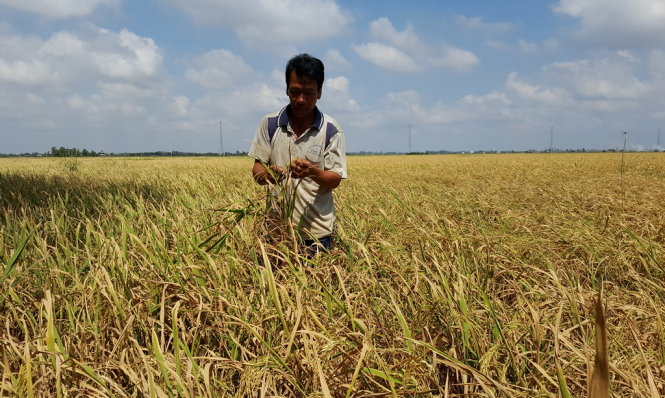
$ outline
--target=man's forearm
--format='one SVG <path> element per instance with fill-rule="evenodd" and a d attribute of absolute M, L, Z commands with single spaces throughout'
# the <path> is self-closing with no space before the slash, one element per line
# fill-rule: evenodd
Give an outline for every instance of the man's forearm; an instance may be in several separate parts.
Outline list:
<path fill-rule="evenodd" d="M 259 185 L 275 184 L 275 177 L 279 178 L 283 172 L 282 168 L 275 166 L 271 166 L 269 171 L 262 162 L 256 161 L 252 169 L 252 174 L 254 179 Z"/>
<path fill-rule="evenodd" d="M 291 163 L 291 176 L 294 178 L 299 178 L 310 177 L 315 182 L 321 186 L 326 188 L 333 189 L 337 187 L 340 183 L 342 178 L 338 173 L 328 170 L 324 170 L 316 166 L 310 161 L 306 159 L 297 159 Z"/>
<path fill-rule="evenodd" d="M 333 189 L 338 187 L 342 179 L 340 175 L 333 171 L 322 170 L 317 168 L 315 172 L 310 176 L 316 183 L 323 187 Z"/>

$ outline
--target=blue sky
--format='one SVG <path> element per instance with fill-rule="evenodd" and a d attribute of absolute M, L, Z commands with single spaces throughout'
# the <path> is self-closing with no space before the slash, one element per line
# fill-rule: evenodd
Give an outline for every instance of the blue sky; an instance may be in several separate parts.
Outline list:
<path fill-rule="evenodd" d="M 0 0 L 0 153 L 45 152 L 53 146 L 75 147 L 107 152 L 170 151 L 219 152 L 219 121 L 223 122 L 224 151 L 246 151 L 261 116 L 279 109 L 287 103 L 283 71 L 286 61 L 294 54 L 307 52 L 324 60 L 327 75 L 319 108 L 337 119 L 344 128 L 348 151 L 407 151 L 409 125 L 412 131 L 411 150 L 519 150 L 548 148 L 553 130 L 555 148 L 621 148 L 626 130 L 631 150 L 655 150 L 660 129 L 665 130 L 665 0 L 593 0 L 511 1 L 507 2 L 274 0 Z"/>

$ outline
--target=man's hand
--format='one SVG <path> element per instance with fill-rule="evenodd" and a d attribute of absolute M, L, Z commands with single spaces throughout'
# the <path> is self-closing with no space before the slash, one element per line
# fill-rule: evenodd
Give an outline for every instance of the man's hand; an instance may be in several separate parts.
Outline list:
<path fill-rule="evenodd" d="M 316 167 L 313 163 L 308 160 L 303 158 L 298 158 L 300 159 L 293 160 L 291 164 L 291 176 L 294 178 L 302 178 L 314 175 L 316 174 Z"/>
<path fill-rule="evenodd" d="M 341 176 L 337 173 L 333 171 L 325 170 L 319 168 L 310 161 L 309 160 L 300 158 L 293 161 L 290 166 L 291 174 L 291 178 L 302 178 L 309 177 L 318 184 L 323 187 L 333 189 L 337 187 L 341 181 Z"/>
<path fill-rule="evenodd" d="M 281 167 L 276 165 L 272 165 L 269 167 L 272 173 L 280 180 L 284 177 L 285 173 L 286 173 L 284 168 Z"/>
<path fill-rule="evenodd" d="M 255 161 L 252 171 L 253 176 L 256 182 L 261 185 L 265 185 L 269 183 L 275 184 L 277 182 L 281 181 L 285 176 L 285 169 L 279 166 L 275 165 L 270 165 L 268 171 L 260 161 Z"/>

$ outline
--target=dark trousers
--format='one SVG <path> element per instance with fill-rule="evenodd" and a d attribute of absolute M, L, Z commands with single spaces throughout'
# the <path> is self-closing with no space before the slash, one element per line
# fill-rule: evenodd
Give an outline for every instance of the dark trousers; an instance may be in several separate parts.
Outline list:
<path fill-rule="evenodd" d="M 320 251 L 327 252 L 331 250 L 332 246 L 332 241 L 331 236 L 321 237 L 323 238 L 313 239 L 309 239 L 303 240 L 303 246 L 307 249 L 308 254 L 313 255 Z"/>

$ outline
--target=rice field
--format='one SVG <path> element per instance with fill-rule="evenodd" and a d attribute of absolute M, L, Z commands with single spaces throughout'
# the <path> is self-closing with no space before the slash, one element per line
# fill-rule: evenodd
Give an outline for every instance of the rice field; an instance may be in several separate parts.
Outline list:
<path fill-rule="evenodd" d="M 610 397 L 662 397 L 665 391 L 665 153 L 606 153 L 602 154 L 526 154 L 349 157 L 349 176 L 336 191 L 338 221 L 335 248 L 330 254 L 307 258 L 290 242 L 265 236 L 265 190 L 252 181 L 249 158 L 160 158 L 0 159 L 0 397 L 353 397 L 382 396 L 503 397 L 585 397 L 596 351 L 596 300 L 601 289 L 606 321 Z"/>

